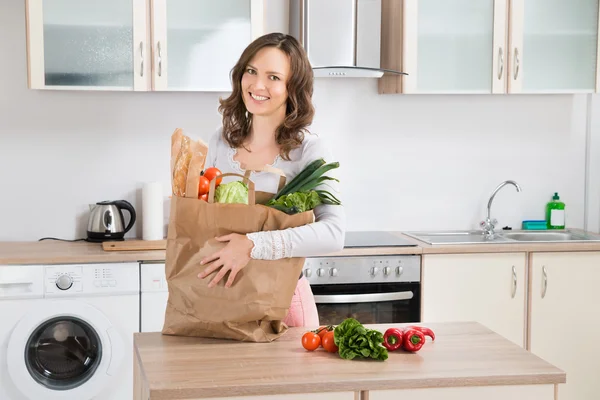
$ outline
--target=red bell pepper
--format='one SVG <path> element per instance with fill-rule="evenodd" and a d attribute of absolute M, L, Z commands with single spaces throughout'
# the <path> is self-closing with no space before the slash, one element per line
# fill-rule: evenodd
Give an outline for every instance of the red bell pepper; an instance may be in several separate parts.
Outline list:
<path fill-rule="evenodd" d="M 386 330 L 384 336 L 384 340 L 383 344 L 386 349 L 390 351 L 396 350 L 402 346 L 403 338 L 403 333 L 401 329 L 395 328 L 390 328 Z"/>
<path fill-rule="evenodd" d="M 425 335 L 425 336 L 429 336 L 432 340 L 433 341 L 435 341 L 435 335 L 433 331 L 429 328 L 421 326 L 409 326 L 405 328 L 408 329 L 414 329 L 419 331 Z"/>
<path fill-rule="evenodd" d="M 403 348 L 410 352 L 417 352 L 422 348 L 425 343 L 425 335 L 420 331 L 416 329 L 405 329 L 403 333 Z"/>

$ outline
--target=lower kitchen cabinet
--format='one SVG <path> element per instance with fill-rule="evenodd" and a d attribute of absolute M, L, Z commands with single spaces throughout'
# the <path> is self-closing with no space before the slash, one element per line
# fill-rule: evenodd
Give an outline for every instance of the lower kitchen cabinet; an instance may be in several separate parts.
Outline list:
<path fill-rule="evenodd" d="M 470 254 L 423 254 L 422 299 L 422 322 L 475 321 L 480 323 L 524 348 L 525 342 L 526 253 L 474 253 Z"/>
<path fill-rule="evenodd" d="M 530 348 L 531 352 L 566 372 L 567 383 L 559 385 L 558 400 L 585 400 L 598 399 L 600 391 L 600 313 L 599 309 L 600 299 L 600 252 L 557 252 L 553 253 L 532 253 L 532 266 Z"/>
<path fill-rule="evenodd" d="M 369 391 L 366 399 L 362 400 L 395 400 L 399 399 L 422 400 L 504 400 L 508 399 L 513 400 L 554 400 L 554 385 L 524 385 L 522 386 L 496 386 L 474 387 L 431 388 L 419 389 L 397 390 Z"/>

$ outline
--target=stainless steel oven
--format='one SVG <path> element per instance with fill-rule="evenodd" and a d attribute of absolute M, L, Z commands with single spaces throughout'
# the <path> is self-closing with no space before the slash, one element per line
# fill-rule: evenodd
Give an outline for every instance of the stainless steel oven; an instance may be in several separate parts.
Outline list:
<path fill-rule="evenodd" d="M 420 322 L 421 304 L 421 290 L 420 255 L 385 255 L 383 256 L 352 256 L 321 258 L 307 258 L 303 272 L 304 276 L 309 280 L 316 301 L 321 324 L 340 324 L 345 318 L 352 317 L 364 324 L 391 323 L 405 323 Z"/>

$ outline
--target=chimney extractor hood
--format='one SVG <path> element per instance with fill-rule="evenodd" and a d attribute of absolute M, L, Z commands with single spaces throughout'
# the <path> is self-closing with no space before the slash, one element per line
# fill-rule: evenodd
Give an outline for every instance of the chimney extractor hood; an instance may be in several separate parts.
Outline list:
<path fill-rule="evenodd" d="M 307 52 L 312 65 L 315 77 L 381 77 L 384 72 L 407 75 L 403 72 L 380 68 L 381 28 L 381 0 L 290 0 L 290 34 L 299 40 Z"/>

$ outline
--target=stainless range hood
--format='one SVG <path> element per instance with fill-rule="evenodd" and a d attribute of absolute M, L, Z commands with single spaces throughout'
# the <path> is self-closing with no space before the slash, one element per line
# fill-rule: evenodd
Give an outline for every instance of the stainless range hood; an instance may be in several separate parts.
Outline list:
<path fill-rule="evenodd" d="M 315 77 L 367 77 L 376 78 L 381 77 L 384 73 L 407 74 L 399 71 L 380 69 L 381 27 L 381 0 L 290 0 L 290 33 L 301 42 L 307 52 L 312 65 Z"/>

